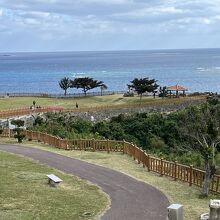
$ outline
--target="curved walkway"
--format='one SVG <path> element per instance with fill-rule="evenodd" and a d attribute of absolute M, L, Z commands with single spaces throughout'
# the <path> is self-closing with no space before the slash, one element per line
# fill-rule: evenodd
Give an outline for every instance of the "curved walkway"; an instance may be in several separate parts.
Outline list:
<path fill-rule="evenodd" d="M 109 195 L 111 199 L 111 206 L 101 218 L 103 220 L 166 220 L 167 211 L 166 207 L 170 204 L 168 200 L 160 191 L 145 183 L 138 181 L 133 178 L 119 172 L 110 169 L 95 165 L 75 159 L 42 150 L 20 146 L 0 144 L 0 150 L 2 150 L 26 156 L 65 172 L 69 173 L 96 184 L 101 187 L 103 191 Z"/>

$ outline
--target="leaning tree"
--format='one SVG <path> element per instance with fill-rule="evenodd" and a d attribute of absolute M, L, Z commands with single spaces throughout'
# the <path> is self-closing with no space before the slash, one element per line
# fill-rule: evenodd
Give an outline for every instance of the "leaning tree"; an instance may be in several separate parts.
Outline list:
<path fill-rule="evenodd" d="M 180 129 L 180 135 L 185 138 L 186 142 L 186 147 L 196 151 L 200 154 L 204 161 L 205 173 L 202 190 L 202 196 L 208 196 L 210 184 L 211 180 L 215 174 L 216 168 L 215 158 L 216 158 L 217 147 L 220 143 L 220 106 L 218 105 L 214 106 L 207 103 L 200 106 L 193 106 L 183 111 L 179 119 Z"/>
<path fill-rule="evenodd" d="M 73 80 L 71 80 L 70 85 L 71 88 L 82 89 L 85 96 L 86 96 L 88 91 L 95 88 L 102 87 L 108 87 L 101 81 L 99 81 L 89 77 L 85 77 L 81 78 L 76 78 Z"/>
<path fill-rule="evenodd" d="M 70 86 L 70 79 L 67 77 L 62 78 L 59 82 L 59 86 L 64 90 L 64 94 L 66 97 L 67 91 L 67 90 Z"/>
<path fill-rule="evenodd" d="M 129 89 L 132 89 L 137 92 L 138 95 L 140 95 L 140 100 L 142 97 L 143 93 L 145 93 L 146 92 L 155 94 L 158 87 L 157 83 L 156 85 L 157 80 L 153 79 L 145 78 L 139 78 L 141 79 L 136 78 L 130 82 L 132 83 L 128 85 L 127 85 Z"/>

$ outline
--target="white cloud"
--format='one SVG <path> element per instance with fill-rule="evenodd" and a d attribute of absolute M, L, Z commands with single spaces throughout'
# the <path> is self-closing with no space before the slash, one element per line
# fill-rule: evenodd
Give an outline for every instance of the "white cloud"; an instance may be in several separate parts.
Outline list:
<path fill-rule="evenodd" d="M 7 50 L 7 44 L 13 46 L 19 37 L 25 39 L 27 49 L 31 50 L 33 42 L 37 45 L 45 45 L 42 47 L 39 46 L 39 50 L 46 49 L 46 45 L 52 43 L 58 47 L 62 47 L 69 43 L 68 49 L 73 50 L 80 47 L 88 46 L 87 50 L 94 49 L 103 49 L 104 44 L 108 50 L 111 46 L 119 49 L 127 42 L 135 48 L 135 44 L 139 49 L 146 49 L 146 40 L 156 42 L 149 38 L 158 39 L 158 43 L 149 45 L 149 47 L 158 47 L 166 45 L 172 47 L 172 37 L 183 35 L 183 40 L 179 47 L 190 47 L 191 41 L 197 41 L 196 37 L 206 35 L 207 39 L 212 35 L 220 38 L 219 28 L 220 12 L 220 0 L 214 0 L 134 0 L 45 0 L 0 0 L 0 40 L 3 44 L 2 50 Z M 166 42 L 160 43 L 166 38 Z M 94 48 L 92 42 L 96 42 Z M 220 44 L 215 46 L 220 47 Z M 11 37 L 8 38 L 9 33 Z"/>

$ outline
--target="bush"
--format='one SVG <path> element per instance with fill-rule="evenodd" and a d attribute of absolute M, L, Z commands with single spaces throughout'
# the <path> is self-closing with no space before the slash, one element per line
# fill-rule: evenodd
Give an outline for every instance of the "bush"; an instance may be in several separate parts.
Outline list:
<path fill-rule="evenodd" d="M 49 97 L 49 95 L 45 93 L 44 94 L 43 92 L 42 97 L 47 98 Z"/>
<path fill-rule="evenodd" d="M 132 92 L 127 92 L 123 94 L 123 97 L 134 97 L 134 93 Z"/>
<path fill-rule="evenodd" d="M 78 119 L 76 120 L 71 122 L 69 126 L 74 132 L 79 133 L 87 133 L 87 134 L 91 132 L 92 130 L 92 125 L 91 121 L 90 121 L 83 119 Z"/>
<path fill-rule="evenodd" d="M 209 95 L 207 99 L 207 102 L 211 105 L 216 105 L 220 103 L 220 95 Z"/>
<path fill-rule="evenodd" d="M 204 95 L 210 95 L 210 93 L 208 92 L 196 92 L 192 93 L 189 93 L 188 96 L 190 97 Z"/>
<path fill-rule="evenodd" d="M 24 126 L 24 121 L 19 119 L 15 120 L 13 120 L 12 119 L 11 124 L 16 126 L 16 128 L 12 129 L 17 133 L 14 135 L 14 139 L 15 137 L 18 141 L 18 143 L 22 143 L 22 142 L 25 137 L 25 135 L 23 133 L 23 128 L 20 128 Z"/>
<path fill-rule="evenodd" d="M 153 148 L 159 149 L 163 149 L 166 144 L 164 142 L 160 137 L 154 136 L 152 138 L 151 137 L 149 141 L 151 148 L 155 149 Z"/>

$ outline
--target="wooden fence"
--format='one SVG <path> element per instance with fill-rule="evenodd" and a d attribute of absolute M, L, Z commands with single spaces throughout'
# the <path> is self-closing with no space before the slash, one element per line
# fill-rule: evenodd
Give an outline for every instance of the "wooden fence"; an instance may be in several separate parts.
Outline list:
<path fill-rule="evenodd" d="M 122 152 L 123 154 L 127 154 L 144 167 L 150 172 L 151 171 L 157 173 L 161 176 L 166 176 L 171 178 L 175 181 L 179 180 L 180 181 L 185 182 L 189 184 L 189 186 L 195 185 L 201 188 L 203 183 L 205 173 L 203 170 L 197 169 L 192 166 L 188 166 L 154 157 L 148 154 L 133 144 L 125 141 L 103 140 L 88 139 L 88 140 L 83 139 L 75 140 L 67 140 L 44 133 L 33 131 L 26 130 L 25 133 L 27 139 L 32 140 L 36 140 L 55 147 L 66 150 L 73 150 L 96 151 L 117 152 Z M 210 185 L 210 191 L 220 193 L 220 186 L 219 188 L 220 180 L 220 176 L 215 174 Z M 0 136 L 9 137 L 13 135 L 13 131 L 6 128 Z"/>

